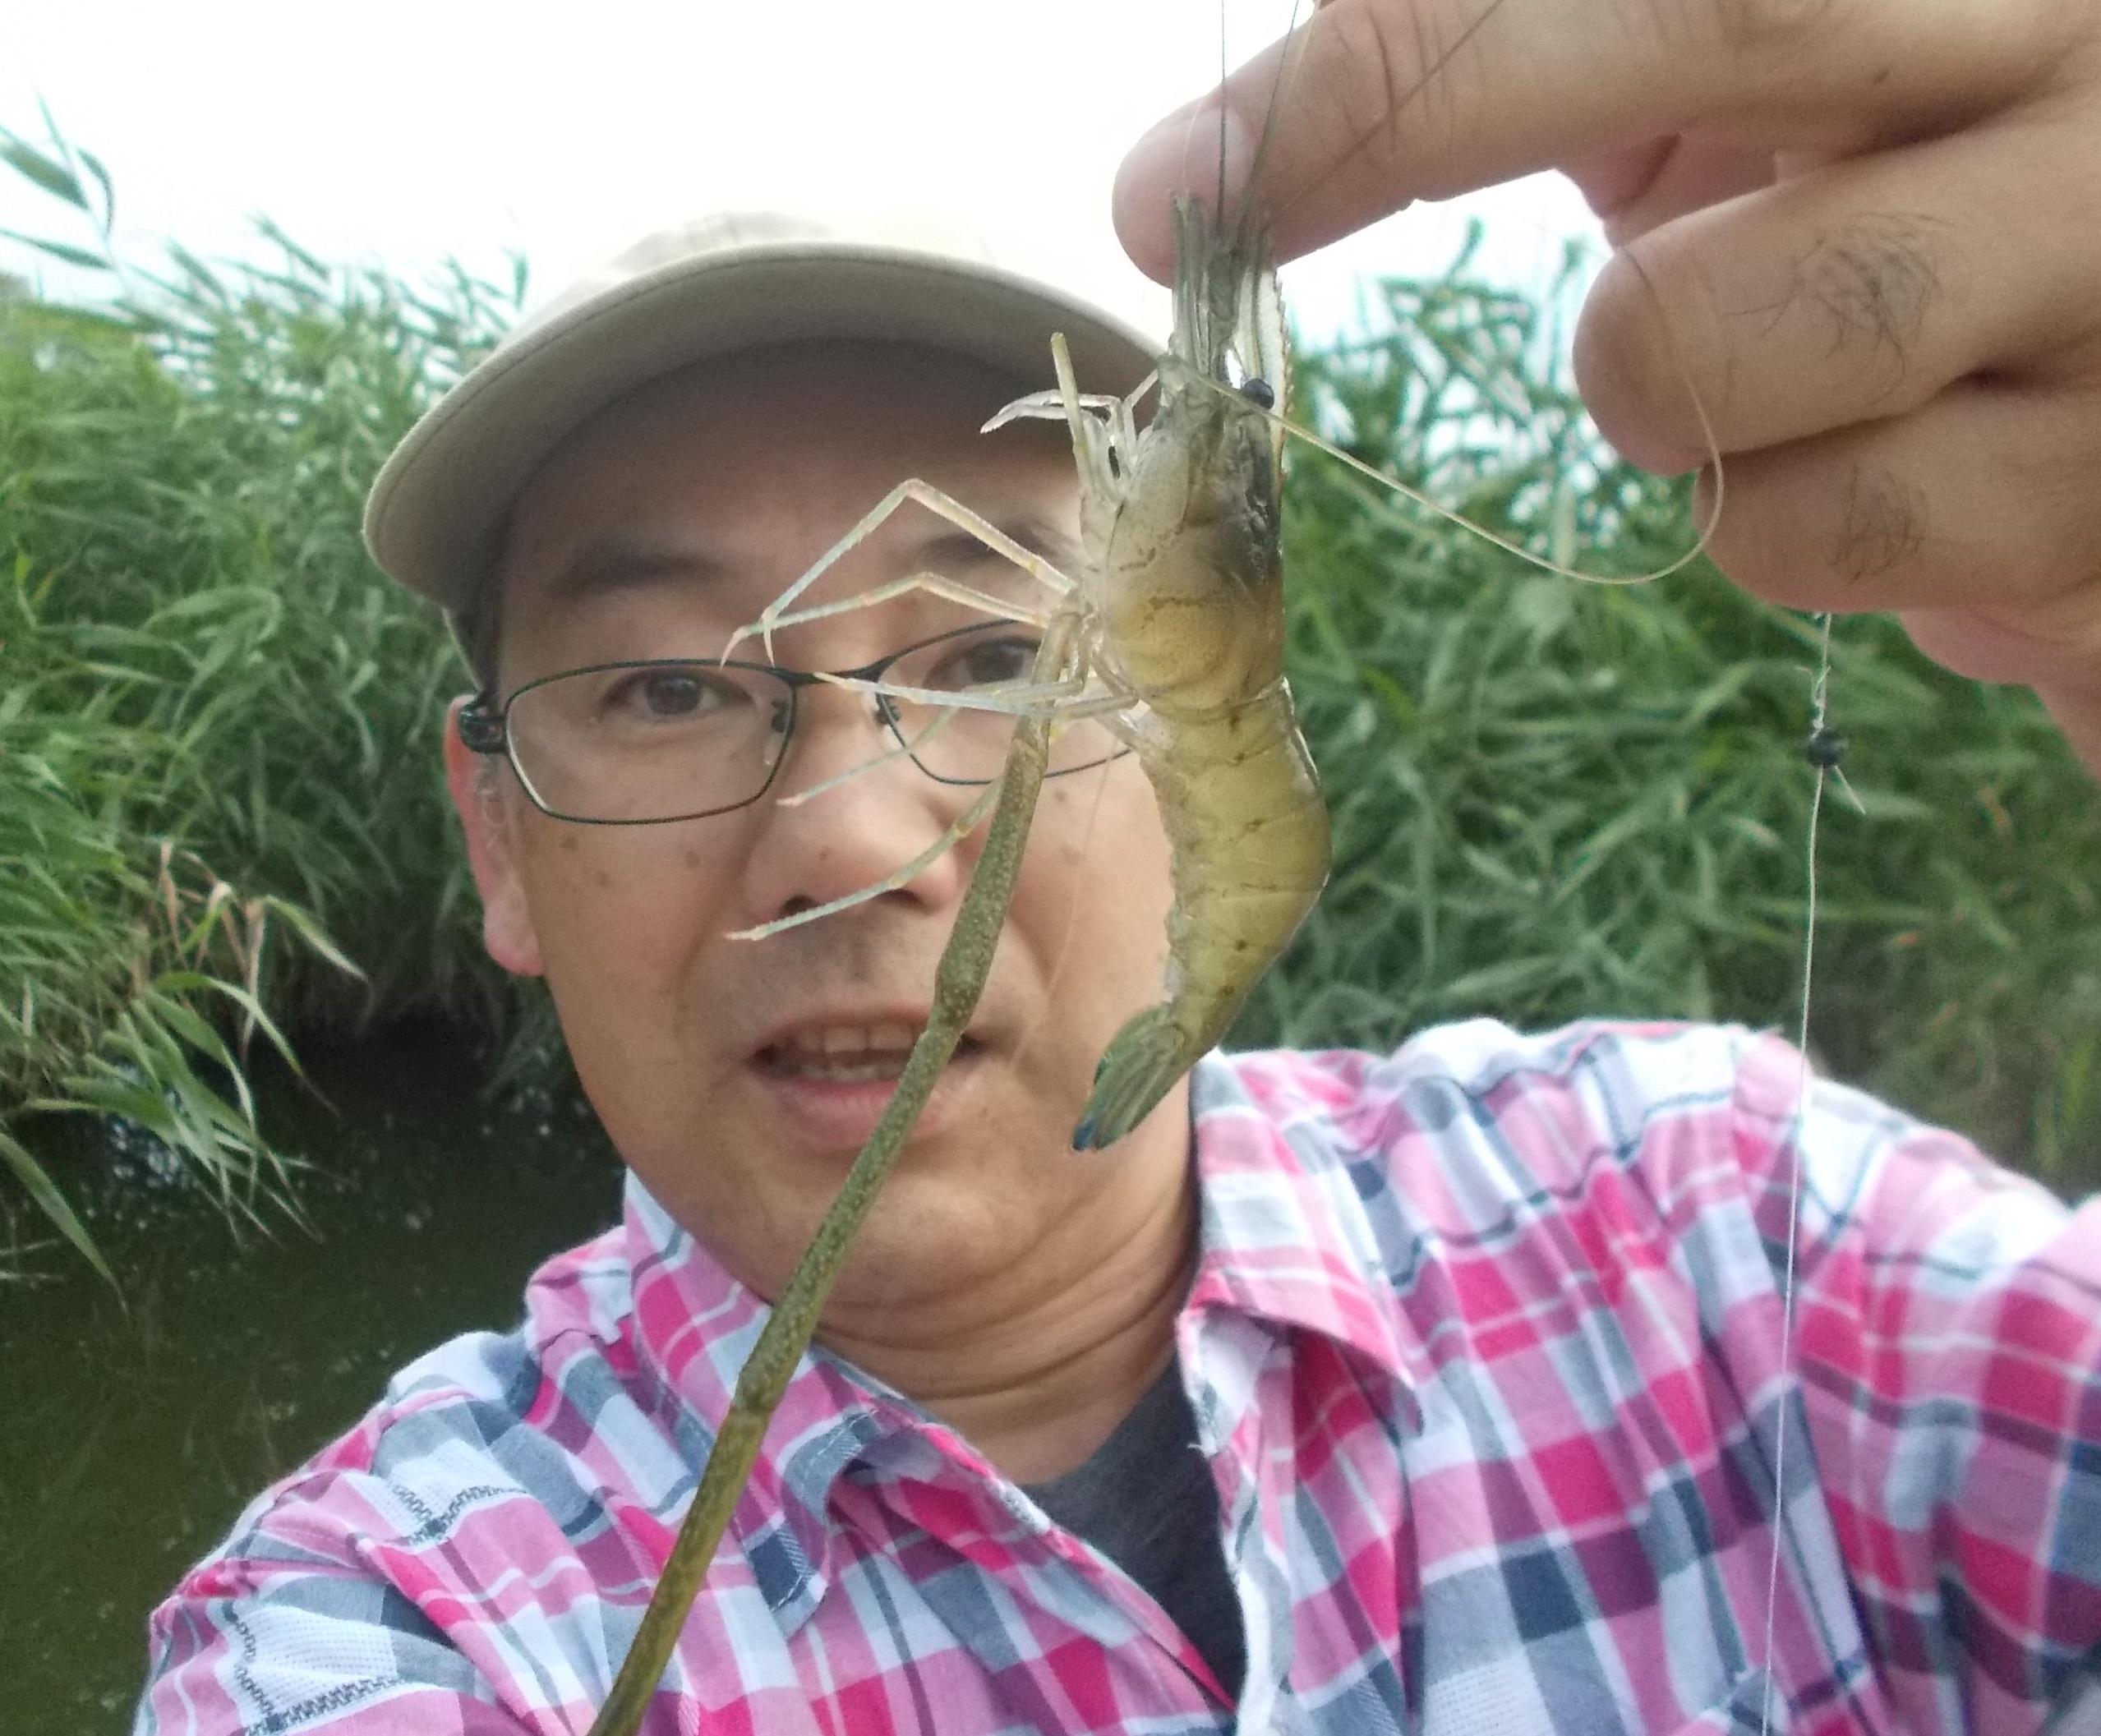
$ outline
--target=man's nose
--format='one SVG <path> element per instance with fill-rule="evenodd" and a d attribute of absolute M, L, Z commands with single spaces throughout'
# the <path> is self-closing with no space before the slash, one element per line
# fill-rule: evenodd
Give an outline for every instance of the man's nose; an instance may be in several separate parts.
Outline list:
<path fill-rule="evenodd" d="M 843 898 L 885 880 L 936 844 L 977 790 L 943 785 L 921 772 L 882 721 L 870 695 L 821 687 L 806 690 L 745 868 L 745 892 L 753 926 Z M 882 898 L 939 909 L 961 896 L 968 866 L 951 850 Z"/>

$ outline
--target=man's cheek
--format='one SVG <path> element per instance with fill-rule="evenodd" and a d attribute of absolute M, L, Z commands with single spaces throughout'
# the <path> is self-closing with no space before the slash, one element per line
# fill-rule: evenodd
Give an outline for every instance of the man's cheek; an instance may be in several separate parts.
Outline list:
<path fill-rule="evenodd" d="M 528 894 L 551 979 L 569 998 L 635 996 L 675 979 L 706 919 L 687 875 L 669 873 L 649 856 L 609 850 L 602 841 L 573 836 L 552 840 L 551 848 L 535 852 L 526 869 Z"/>
<path fill-rule="evenodd" d="M 1107 787 L 1062 791 L 1057 805 L 1040 808 L 1037 831 L 1025 868 L 1023 893 L 1044 953 L 1044 969 L 1062 1006 L 1096 1003 L 1096 1015 L 1116 1023 L 1157 996 L 1167 955 L 1166 921 L 1173 897 L 1168 847 L 1150 789 L 1134 764 L 1122 761 L 1109 773 Z"/>

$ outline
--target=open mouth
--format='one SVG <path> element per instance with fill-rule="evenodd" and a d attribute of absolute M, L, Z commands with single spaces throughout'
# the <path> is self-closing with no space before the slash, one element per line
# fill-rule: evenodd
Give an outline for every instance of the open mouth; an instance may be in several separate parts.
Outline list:
<path fill-rule="evenodd" d="M 901 1075 L 922 1029 L 892 1022 L 868 1026 L 830 1026 L 800 1029 L 759 1050 L 753 1058 L 761 1069 L 774 1077 L 820 1084 L 851 1084 L 873 1082 L 894 1082 Z M 983 1045 L 967 1034 L 958 1044 L 954 1058 L 959 1060 L 977 1052 Z"/>

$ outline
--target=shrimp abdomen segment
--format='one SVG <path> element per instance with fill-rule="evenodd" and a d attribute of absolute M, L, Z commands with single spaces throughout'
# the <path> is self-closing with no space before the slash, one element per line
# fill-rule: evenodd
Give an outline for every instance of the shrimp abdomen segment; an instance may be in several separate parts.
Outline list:
<path fill-rule="evenodd" d="M 1257 979 L 1281 952 L 1318 898 L 1329 865 L 1329 823 L 1314 769 L 1280 678 L 1253 700 L 1200 719 L 1154 716 L 1138 744 L 1170 840 L 1176 897 L 1169 923 L 1168 999 L 1127 1022 L 1108 1046 L 1073 1141 L 1075 1149 L 1100 1149 L 1122 1137 L 1150 1112 L 1190 1066 L 1224 1036 Z M 1152 731 L 1174 744 L 1172 753 L 1150 752 Z"/>

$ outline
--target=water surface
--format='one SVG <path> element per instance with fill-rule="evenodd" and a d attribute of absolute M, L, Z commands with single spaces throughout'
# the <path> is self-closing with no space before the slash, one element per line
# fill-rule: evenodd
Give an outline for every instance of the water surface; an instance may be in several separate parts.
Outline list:
<path fill-rule="evenodd" d="M 333 1113 L 287 1080 L 263 1084 L 265 1126 L 316 1167 L 299 1188 L 311 1233 L 274 1218 L 270 1235 L 232 1236 L 217 1213 L 144 1145 L 119 1143 L 99 1181 L 62 1169 L 123 1283 L 127 1309 L 77 1259 L 44 1257 L 48 1282 L 0 1288 L 0 1723 L 11 1736 L 90 1736 L 127 1729 L 144 1671 L 145 1616 L 186 1567 L 214 1545 L 251 1497 L 355 1422 L 402 1365 L 453 1334 L 516 1324 L 529 1271 L 549 1254 L 591 1236 L 617 1217 L 620 1169 L 581 1098 L 486 1104 L 477 1063 L 440 1032 L 401 1032 L 354 1052 L 306 1059 Z"/>

